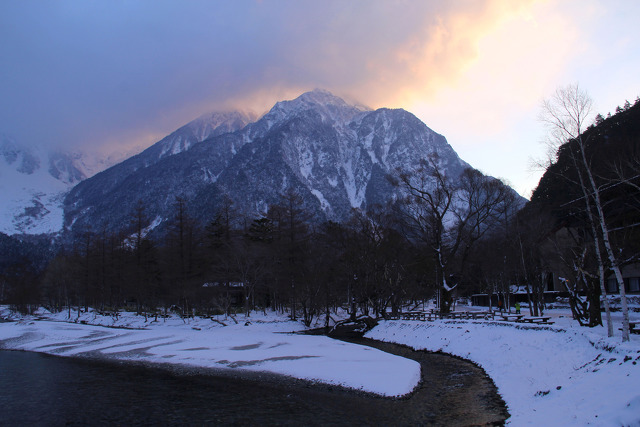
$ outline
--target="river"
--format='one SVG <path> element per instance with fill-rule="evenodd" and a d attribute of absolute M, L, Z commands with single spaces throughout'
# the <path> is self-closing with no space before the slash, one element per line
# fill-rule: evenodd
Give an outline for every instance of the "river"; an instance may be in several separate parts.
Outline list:
<path fill-rule="evenodd" d="M 501 425 L 508 414 L 491 381 L 480 368 L 466 361 L 445 355 L 413 351 L 404 347 L 365 340 L 359 342 L 418 360 L 422 365 L 423 381 L 420 387 L 410 398 L 395 400 L 368 396 L 328 386 L 317 386 L 276 376 L 239 378 L 205 370 L 184 370 L 96 360 L 63 358 L 35 353 L 15 351 L 0 351 L 0 425 L 40 425 L 44 426 L 75 425 L 375 425 Z"/>

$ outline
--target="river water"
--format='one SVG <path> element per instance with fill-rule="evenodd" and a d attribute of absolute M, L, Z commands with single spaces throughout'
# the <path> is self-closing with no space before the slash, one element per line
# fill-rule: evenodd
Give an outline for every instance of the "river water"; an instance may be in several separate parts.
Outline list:
<path fill-rule="evenodd" d="M 0 426 L 37 425 L 48 426 L 81 425 L 375 425 L 501 425 L 508 414 L 491 381 L 482 370 L 467 361 L 440 354 L 413 351 L 403 347 L 374 342 L 365 342 L 381 349 L 415 359 L 422 363 L 423 383 L 410 398 L 395 400 L 367 396 L 333 387 L 312 385 L 275 376 L 248 378 L 222 376 L 211 371 L 170 369 L 96 360 L 63 358 L 35 353 L 14 351 L 0 351 Z"/>

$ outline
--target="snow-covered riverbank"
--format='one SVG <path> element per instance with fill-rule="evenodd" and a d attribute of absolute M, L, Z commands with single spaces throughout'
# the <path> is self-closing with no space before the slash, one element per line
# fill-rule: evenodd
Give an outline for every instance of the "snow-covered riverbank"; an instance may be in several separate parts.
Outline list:
<path fill-rule="evenodd" d="M 640 336 L 632 336 L 632 342 L 622 344 L 620 336 L 609 339 L 604 336 L 604 328 L 590 329 L 576 327 L 569 318 L 559 320 L 560 326 L 526 326 L 518 324 L 488 321 L 457 321 L 415 322 L 385 321 L 365 335 L 369 338 L 408 345 L 413 348 L 447 353 L 473 361 L 483 368 L 493 380 L 508 406 L 511 417 L 507 422 L 512 425 L 577 426 L 591 425 L 614 426 L 640 425 Z"/>
<path fill-rule="evenodd" d="M 67 313 L 40 313 L 40 321 L 33 317 L 13 317 L 14 322 L 0 323 L 0 348 L 43 352 L 63 356 L 98 357 L 254 372 L 269 372 L 391 396 L 408 394 L 419 381 L 419 365 L 415 362 L 368 348 L 333 340 L 325 337 L 289 334 L 304 328 L 283 316 L 254 314 L 251 318 L 223 319 L 224 325 L 209 319 L 191 319 L 188 323 L 177 317 L 155 321 L 131 314 L 123 314 L 117 319 L 88 313 L 82 314 L 77 323 L 66 322 Z M 452 354 L 476 362 L 491 376 L 508 406 L 511 425 L 640 425 L 640 336 L 633 334 L 631 342 L 623 344 L 616 326 L 617 337 L 606 338 L 604 328 L 580 328 L 563 310 L 552 310 L 554 326 L 531 326 L 493 321 L 440 320 L 433 322 L 407 321 L 384 321 L 366 335 L 370 338 L 407 345 L 415 348 Z M 0 317 L 11 317 L 6 308 L 0 308 Z"/>
<path fill-rule="evenodd" d="M 0 348 L 33 351 L 63 356 L 108 358 L 129 361 L 169 364 L 241 371 L 265 372 L 345 387 L 386 396 L 401 396 L 411 392 L 420 381 L 420 365 L 416 362 L 371 348 L 347 343 L 322 336 L 310 336 L 287 333 L 303 329 L 301 325 L 276 316 L 256 316 L 236 324 L 231 318 L 225 326 L 208 319 L 190 319 L 188 323 L 174 317 L 165 321 L 145 322 L 141 316 L 123 315 L 116 322 L 112 318 L 86 314 L 81 317 L 81 322 L 101 324 L 110 328 L 88 324 L 62 322 L 59 314 L 46 316 L 55 320 L 36 320 L 25 318 L 16 322 L 0 323 Z M 124 329 L 124 327 L 144 327 L 144 329 Z"/>

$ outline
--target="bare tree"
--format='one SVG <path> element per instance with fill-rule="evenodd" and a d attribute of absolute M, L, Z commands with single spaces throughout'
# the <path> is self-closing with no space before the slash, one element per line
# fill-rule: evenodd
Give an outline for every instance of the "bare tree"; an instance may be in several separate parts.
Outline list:
<path fill-rule="evenodd" d="M 598 258 L 590 255 L 594 248 L 590 234 L 590 230 L 582 228 L 565 228 L 561 232 L 553 233 L 550 240 L 555 248 L 555 252 L 564 267 L 564 277 L 558 277 L 569 293 L 569 300 L 573 316 L 582 326 L 594 327 L 602 325 L 601 306 L 600 298 L 601 294 L 601 287 L 599 282 L 600 274 L 593 274 L 593 260 Z M 579 292 L 580 286 L 585 294 L 584 298 Z M 613 335 L 613 327 L 609 324 L 611 331 Z"/>
<path fill-rule="evenodd" d="M 542 315 L 544 308 L 544 291 L 548 277 L 548 272 L 552 269 L 548 255 L 548 251 L 543 250 L 543 244 L 546 235 L 550 233 L 551 226 L 549 218 L 539 212 L 529 212 L 523 211 L 518 217 L 515 228 L 514 233 L 517 238 L 517 250 L 521 274 L 524 279 L 530 313 L 534 316 Z"/>
<path fill-rule="evenodd" d="M 482 175 L 479 171 L 469 168 L 464 171 L 456 182 L 440 168 L 440 162 L 438 156 L 429 156 L 415 173 L 400 172 L 397 180 L 391 181 L 402 188 L 406 195 L 401 204 L 401 216 L 410 233 L 413 237 L 421 240 L 430 247 L 436 261 L 437 276 L 441 294 L 441 312 L 450 312 L 451 293 L 456 286 L 455 273 L 461 272 L 475 242 L 484 236 L 499 223 L 508 199 L 509 189 L 499 181 Z"/>
<path fill-rule="evenodd" d="M 620 268 L 620 263 L 612 245 L 601 198 L 600 189 L 596 183 L 586 151 L 587 140 L 582 136 L 591 113 L 592 101 L 588 94 L 576 84 L 557 89 L 553 96 L 543 102 L 541 120 L 546 124 L 550 132 L 550 141 L 558 147 L 566 143 L 569 147 L 585 205 L 586 214 L 593 229 L 593 237 L 598 257 L 602 245 L 619 286 L 623 317 L 622 341 L 629 341 L 629 319 L 627 302 L 624 284 Z M 608 308 L 609 303 L 604 286 L 604 262 L 600 257 L 600 280 L 607 318 L 609 333 L 613 333 Z"/>
<path fill-rule="evenodd" d="M 304 205 L 304 200 L 295 188 L 289 187 L 280 197 L 280 203 L 270 206 L 267 216 L 274 224 L 275 238 L 274 243 L 281 255 L 281 283 L 289 288 L 291 318 L 297 321 L 297 307 L 299 298 L 297 288 L 304 274 L 305 259 L 308 255 L 308 246 L 309 228 L 307 223 L 310 217 Z"/>
<path fill-rule="evenodd" d="M 195 308 L 193 298 L 194 288 L 201 284 L 199 276 L 201 264 L 197 258 L 197 252 L 200 232 L 194 219 L 188 215 L 186 199 L 181 196 L 176 196 L 173 206 L 174 210 L 174 216 L 169 224 L 169 229 L 166 239 L 167 243 L 165 249 L 165 267 L 170 281 L 175 283 L 175 288 L 179 291 L 183 317 L 188 318 L 192 315 Z"/>

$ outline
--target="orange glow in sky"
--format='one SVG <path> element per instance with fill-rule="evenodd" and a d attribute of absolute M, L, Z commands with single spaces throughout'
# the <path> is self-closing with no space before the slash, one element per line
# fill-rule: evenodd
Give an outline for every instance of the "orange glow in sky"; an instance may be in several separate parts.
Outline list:
<path fill-rule="evenodd" d="M 21 142 L 106 152 L 137 146 L 148 146 L 203 113 L 237 108 L 263 114 L 279 100 L 294 98 L 305 91 L 320 87 L 351 101 L 374 107 L 405 108 L 445 137 L 463 159 L 486 173 L 509 181 L 523 196 L 529 196 L 542 172 L 530 170 L 531 159 L 544 156 L 544 128 L 537 120 L 542 100 L 561 86 L 578 82 L 594 99 L 596 113 L 608 114 L 627 100 L 633 103 L 640 92 L 640 31 L 640 2 L 629 0 L 467 0 L 443 1 L 377 0 L 217 1 L 195 0 L 187 2 L 144 0 L 132 3 L 62 0 L 31 7 L 25 2 L 0 2 L 0 36 L 11 43 L 0 43 L 0 94 L 0 130 Z"/>

